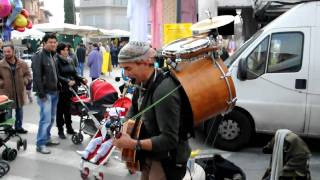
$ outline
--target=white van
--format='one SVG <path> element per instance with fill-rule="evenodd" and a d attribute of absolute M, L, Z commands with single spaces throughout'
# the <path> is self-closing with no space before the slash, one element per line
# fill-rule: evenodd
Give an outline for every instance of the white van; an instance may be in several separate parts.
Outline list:
<path fill-rule="evenodd" d="M 320 2 L 308 2 L 296 6 L 280 16 L 258 32 L 237 50 L 235 54 L 225 61 L 233 78 L 236 89 L 238 99 L 235 107 L 233 111 L 225 116 L 219 126 L 219 134 L 215 143 L 217 147 L 228 150 L 236 150 L 244 146 L 256 132 L 269 133 L 274 133 L 277 129 L 284 128 L 291 130 L 300 135 L 314 137 L 320 137 Z M 206 125 L 208 133 L 213 121 L 208 121 L 209 125 Z"/>

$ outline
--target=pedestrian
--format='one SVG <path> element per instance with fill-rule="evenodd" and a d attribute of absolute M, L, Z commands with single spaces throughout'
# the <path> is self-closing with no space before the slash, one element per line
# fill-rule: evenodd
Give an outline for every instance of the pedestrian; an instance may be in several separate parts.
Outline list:
<path fill-rule="evenodd" d="M 66 124 L 67 134 L 74 134 L 76 133 L 72 127 L 71 112 L 70 114 L 72 92 L 68 89 L 71 88 L 77 89 L 77 85 L 80 85 L 80 83 L 86 84 L 87 80 L 83 78 L 78 75 L 76 69 L 68 58 L 69 58 L 69 52 L 67 44 L 63 43 L 59 43 L 57 47 L 56 53 L 57 59 L 57 69 L 59 89 L 60 89 L 58 102 L 57 109 L 56 123 L 58 130 L 58 136 L 62 139 L 66 139 L 63 126 Z"/>
<path fill-rule="evenodd" d="M 40 117 L 38 130 L 37 134 L 36 147 L 37 152 L 44 154 L 49 154 L 52 152 L 46 147 L 53 145 L 58 145 L 59 141 L 52 139 L 50 131 L 53 124 L 55 120 L 57 104 L 58 100 L 58 86 L 57 88 L 58 81 L 56 67 L 56 60 L 54 55 L 56 48 L 57 38 L 55 34 L 46 34 L 42 40 L 43 45 L 43 49 L 35 54 L 32 58 L 33 82 L 33 90 L 36 94 L 37 98 L 37 103 L 40 108 Z"/>
<path fill-rule="evenodd" d="M 3 50 L 4 56 L 3 60 L 0 61 L 0 94 L 8 96 L 10 99 L 14 100 L 13 107 L 15 110 L 15 115 L 16 119 L 15 126 L 15 131 L 18 133 L 25 134 L 29 132 L 22 127 L 23 123 L 23 106 L 26 102 L 26 86 L 31 80 L 31 72 L 30 72 L 27 64 L 22 60 L 17 58 L 14 53 L 14 46 L 10 44 L 3 46 Z M 12 110 L 11 113 L 12 116 Z"/>
<path fill-rule="evenodd" d="M 76 69 L 78 69 L 79 63 L 78 64 L 78 59 L 75 53 L 74 52 L 74 51 L 70 43 L 65 43 L 68 49 L 68 51 L 69 55 L 68 53 L 69 58 Z"/>
<path fill-rule="evenodd" d="M 81 43 L 78 48 L 77 47 L 76 53 L 78 60 L 79 66 L 78 64 L 79 70 L 79 72 L 77 72 L 81 75 L 79 76 L 83 76 L 84 66 L 86 55 L 86 50 L 85 45 Z"/>
<path fill-rule="evenodd" d="M 113 68 L 117 68 L 118 66 L 118 54 L 119 52 L 117 47 L 114 42 L 112 42 L 110 47 L 110 51 L 112 63 Z"/>
<path fill-rule="evenodd" d="M 88 60 L 87 64 L 90 69 L 90 75 L 88 75 L 92 78 L 92 82 L 93 81 L 99 77 L 101 73 L 102 60 L 102 56 L 99 50 L 98 44 L 96 43 L 93 44 L 93 48 L 92 50 L 88 56 Z"/>
<path fill-rule="evenodd" d="M 1 38 L 0 39 L 0 60 L 3 59 L 3 49 L 2 51 L 3 42 Z"/>
<path fill-rule="evenodd" d="M 186 166 L 191 150 L 187 139 L 183 140 L 179 135 L 180 123 L 181 103 L 182 97 L 179 90 L 169 93 L 179 85 L 174 81 L 172 77 L 163 78 L 161 71 L 154 68 L 155 55 L 156 53 L 148 44 L 143 42 L 131 41 L 120 50 L 119 57 L 120 67 L 124 69 L 124 74 L 130 78 L 135 80 L 136 84 L 140 84 L 140 88 L 135 90 L 132 100 L 132 105 L 128 114 L 129 118 L 148 107 L 154 102 L 158 102 L 158 104 L 142 114 L 141 119 L 144 127 L 140 128 L 146 130 L 139 133 L 145 138 L 137 140 L 130 137 L 126 132 L 122 132 L 120 139 L 114 139 L 113 143 L 116 147 L 134 150 L 138 151 L 141 155 L 145 156 L 145 161 L 141 166 L 141 179 L 155 179 L 159 180 L 168 179 L 172 179 L 179 180 L 183 178 L 186 172 Z M 159 102 L 157 101 L 165 96 L 167 97 Z"/>

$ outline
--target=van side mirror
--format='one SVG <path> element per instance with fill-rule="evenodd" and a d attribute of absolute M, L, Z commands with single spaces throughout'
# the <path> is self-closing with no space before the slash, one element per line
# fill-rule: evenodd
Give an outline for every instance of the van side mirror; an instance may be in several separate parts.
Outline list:
<path fill-rule="evenodd" d="M 248 75 L 247 67 L 247 63 L 246 59 L 240 59 L 238 66 L 237 76 L 238 78 L 239 79 L 243 81 L 247 79 L 247 73 Z"/>

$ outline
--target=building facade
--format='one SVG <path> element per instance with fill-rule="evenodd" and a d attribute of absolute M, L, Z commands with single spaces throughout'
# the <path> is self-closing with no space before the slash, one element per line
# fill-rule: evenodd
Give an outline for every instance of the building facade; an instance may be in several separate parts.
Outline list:
<path fill-rule="evenodd" d="M 29 17 L 33 24 L 48 23 L 49 21 L 49 17 L 53 15 L 48 11 L 49 10 L 44 9 L 44 5 L 43 1 L 37 0 L 22 0 L 23 6 L 29 13 Z"/>
<path fill-rule="evenodd" d="M 129 0 L 80 0 L 80 4 L 77 8 L 80 14 L 80 25 L 87 25 L 105 29 L 116 29 L 129 30 L 129 22 L 127 18 L 126 19 L 127 9 L 127 1 Z"/>

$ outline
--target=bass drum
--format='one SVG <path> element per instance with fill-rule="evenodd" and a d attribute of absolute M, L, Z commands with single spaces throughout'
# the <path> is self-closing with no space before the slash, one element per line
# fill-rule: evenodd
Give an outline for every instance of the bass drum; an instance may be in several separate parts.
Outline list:
<path fill-rule="evenodd" d="M 168 58 L 175 61 L 177 64 L 176 68 L 171 69 L 173 73 L 181 84 L 189 100 L 192 109 L 194 121 L 194 126 L 210 118 L 222 113 L 226 113 L 234 107 L 236 99 L 236 93 L 232 79 L 230 75 L 226 75 L 228 70 L 221 59 L 213 59 L 213 54 L 217 49 L 216 47 L 212 47 L 206 39 L 208 38 L 190 37 L 176 41 L 164 47 L 163 55 Z"/>

